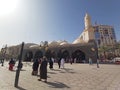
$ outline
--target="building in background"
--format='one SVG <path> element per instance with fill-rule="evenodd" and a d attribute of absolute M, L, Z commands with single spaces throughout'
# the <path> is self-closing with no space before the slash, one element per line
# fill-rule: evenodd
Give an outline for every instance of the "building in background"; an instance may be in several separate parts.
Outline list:
<path fill-rule="evenodd" d="M 84 18 L 85 28 L 78 38 L 73 42 L 73 44 L 80 43 L 87 43 L 91 41 L 95 40 L 98 48 L 104 46 L 112 46 L 116 44 L 116 37 L 115 33 L 114 28 L 113 26 L 105 25 L 99 25 L 95 24 L 97 25 L 92 25 L 91 20 L 90 14 L 89 16 L 86 12 L 86 14 Z"/>
<path fill-rule="evenodd" d="M 116 43 L 116 38 L 114 28 L 112 26 L 104 25 L 92 25 L 91 18 L 86 12 L 86 14 L 84 18 L 84 27 L 85 27 L 83 31 L 77 39 L 72 42 L 74 43 L 68 43 L 66 40 L 62 41 L 54 41 L 50 43 L 46 42 L 46 41 L 41 43 L 40 45 L 35 44 L 31 44 L 25 45 L 24 50 L 24 52 L 23 57 L 25 61 L 30 61 L 35 58 L 41 58 L 45 55 L 48 59 L 49 58 L 53 57 L 57 59 L 60 58 L 64 57 L 66 61 L 67 62 L 70 57 L 74 60 L 76 59 L 76 62 L 84 62 L 82 61 L 88 62 L 90 57 L 92 58 L 93 62 L 97 62 L 96 61 L 98 57 L 98 48 L 103 46 L 107 46 L 109 45 L 114 46 Z M 8 48 L 9 54 L 10 55 L 15 57 L 17 53 L 20 49 L 21 48 L 16 48 L 21 45 L 19 45 L 16 47 Z M 112 49 L 108 49 L 112 51 L 109 52 L 113 52 L 113 56 L 115 53 L 115 49 L 113 46 Z M 104 51 L 102 51 L 104 57 L 106 57 L 105 48 Z M 16 49 L 18 50 L 14 50 L 14 48 Z"/>
<path fill-rule="evenodd" d="M 95 25 L 93 26 L 94 30 L 95 40 L 96 42 L 98 47 L 105 46 L 112 46 L 116 44 L 116 37 L 115 33 L 114 28 L 113 26 L 105 25 Z"/>
<path fill-rule="evenodd" d="M 25 61 L 31 61 L 32 58 L 34 59 L 35 58 L 41 58 L 45 55 L 48 59 L 52 57 L 57 58 L 55 59 L 65 58 L 65 61 L 68 62 L 70 57 L 71 58 L 72 58 L 74 62 L 80 63 L 84 61 L 84 62 L 88 62 L 90 57 L 92 58 L 93 62 L 96 62 L 97 58 L 97 46 L 95 42 L 94 31 L 94 29 L 92 25 L 90 16 L 86 13 L 85 17 L 84 18 L 85 28 L 78 38 L 72 43 L 68 43 L 66 40 L 62 41 L 54 41 L 50 43 L 47 43 L 47 45 L 43 45 L 46 43 L 44 42 L 42 42 L 41 45 L 31 45 L 28 49 L 24 49 L 24 52 L 23 57 Z M 31 55 L 32 57 L 30 57 Z"/>

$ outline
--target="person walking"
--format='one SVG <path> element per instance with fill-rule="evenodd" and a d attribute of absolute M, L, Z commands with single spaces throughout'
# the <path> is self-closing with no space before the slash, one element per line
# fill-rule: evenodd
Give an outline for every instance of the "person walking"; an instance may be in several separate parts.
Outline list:
<path fill-rule="evenodd" d="M 55 59 L 52 57 L 51 59 L 53 63 L 54 66 Z"/>
<path fill-rule="evenodd" d="M 4 57 L 1 61 L 2 65 L 1 63 L 1 66 L 4 66 Z"/>
<path fill-rule="evenodd" d="M 72 65 L 73 61 L 73 59 L 71 57 L 69 60 L 71 65 Z"/>
<path fill-rule="evenodd" d="M 89 65 L 92 65 L 92 60 L 93 59 L 89 58 Z"/>
<path fill-rule="evenodd" d="M 49 64 L 49 68 L 52 69 L 53 69 L 53 62 L 51 58 L 50 57 Z"/>
<path fill-rule="evenodd" d="M 9 62 L 9 70 L 12 71 L 13 71 L 13 68 L 15 64 L 15 62 L 12 57 L 11 60 Z"/>
<path fill-rule="evenodd" d="M 99 68 L 99 59 L 97 59 L 97 68 Z"/>
<path fill-rule="evenodd" d="M 39 62 L 38 59 L 35 59 L 35 60 L 32 67 L 33 71 L 32 70 L 32 75 L 37 75 L 38 73 Z"/>
<path fill-rule="evenodd" d="M 61 60 L 61 68 L 64 68 L 64 65 L 65 61 L 63 57 Z"/>
<path fill-rule="evenodd" d="M 58 65 L 60 69 L 61 62 L 61 58 L 58 59 Z"/>
<path fill-rule="evenodd" d="M 45 79 L 45 82 L 47 82 L 47 60 L 45 56 L 43 57 L 43 61 L 41 61 L 40 70 L 40 79 L 37 80 L 41 81 L 41 79 Z"/>

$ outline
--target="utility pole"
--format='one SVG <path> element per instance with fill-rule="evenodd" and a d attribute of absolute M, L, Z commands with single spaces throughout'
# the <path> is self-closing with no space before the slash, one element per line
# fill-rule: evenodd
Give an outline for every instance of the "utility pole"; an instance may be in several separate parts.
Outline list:
<path fill-rule="evenodd" d="M 22 42 L 22 44 L 20 54 L 18 65 L 16 72 L 16 74 L 14 86 L 17 87 L 18 87 L 19 76 L 21 68 L 21 63 L 23 51 L 24 46 L 24 42 Z"/>

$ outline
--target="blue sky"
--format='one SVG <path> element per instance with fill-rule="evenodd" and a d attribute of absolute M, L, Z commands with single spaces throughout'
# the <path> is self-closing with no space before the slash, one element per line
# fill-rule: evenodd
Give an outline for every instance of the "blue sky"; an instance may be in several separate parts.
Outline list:
<path fill-rule="evenodd" d="M 2 16 L 0 16 L 0 47 L 1 47 L 6 44 L 10 45 L 14 45 L 19 44 L 24 41 L 26 43 L 35 43 L 39 44 L 42 41 L 49 41 L 49 42 L 54 40 L 58 41 L 59 40 L 66 40 L 71 43 L 80 35 L 84 28 L 84 17 L 86 13 L 87 12 L 91 17 L 92 22 L 93 26 L 96 20 L 98 24 L 102 24 L 114 26 L 114 27 L 116 34 L 117 40 L 120 40 L 120 4 L 120 0 L 18 0 L 18 2 L 14 11 Z"/>

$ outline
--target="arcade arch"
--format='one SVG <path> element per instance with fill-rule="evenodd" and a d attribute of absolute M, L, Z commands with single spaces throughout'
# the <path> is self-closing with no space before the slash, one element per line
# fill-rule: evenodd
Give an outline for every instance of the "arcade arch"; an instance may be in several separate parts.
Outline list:
<path fill-rule="evenodd" d="M 27 53 L 26 51 L 25 58 L 24 56 L 25 61 L 31 61 L 31 60 L 33 57 L 33 52 L 32 51 L 28 51 Z"/>
<path fill-rule="evenodd" d="M 66 62 L 69 62 L 69 51 L 65 50 L 62 52 L 62 57 L 64 58 Z"/>
<path fill-rule="evenodd" d="M 35 58 L 42 58 L 43 56 L 43 52 L 39 50 L 40 51 L 36 51 L 34 57 Z"/>
<path fill-rule="evenodd" d="M 73 62 L 80 63 L 81 63 L 85 61 L 86 60 L 85 57 L 85 53 L 82 51 L 78 49 L 79 50 L 75 50 L 72 54 L 72 56 L 73 60 L 77 60 L 75 61 Z"/>

